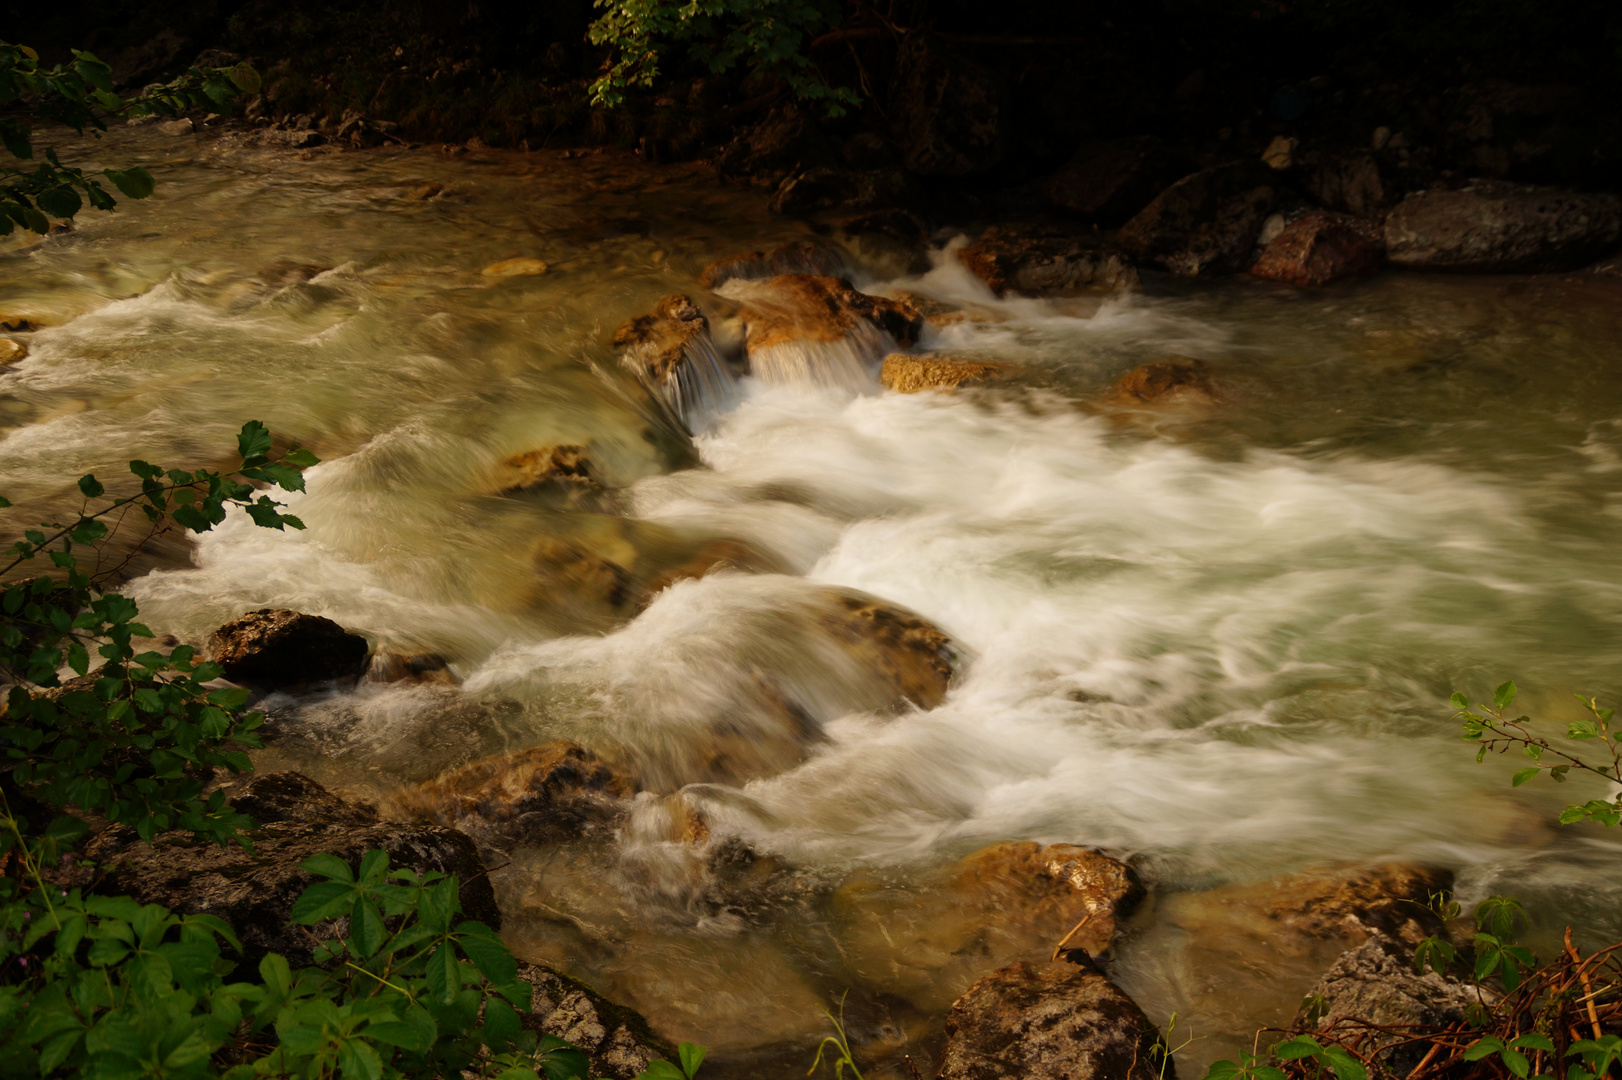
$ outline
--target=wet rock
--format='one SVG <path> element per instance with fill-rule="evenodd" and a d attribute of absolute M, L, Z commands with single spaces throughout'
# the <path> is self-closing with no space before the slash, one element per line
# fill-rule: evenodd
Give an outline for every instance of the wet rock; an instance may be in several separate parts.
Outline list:
<path fill-rule="evenodd" d="M 919 194 L 916 184 L 907 174 L 898 169 L 864 170 L 820 167 L 793 174 L 783 180 L 767 207 L 774 213 L 791 216 L 804 216 L 832 208 L 868 209 L 907 205 L 916 201 Z"/>
<path fill-rule="evenodd" d="M 589 608 L 601 606 L 617 613 L 626 608 L 635 596 L 630 566 L 635 563 L 637 554 L 634 547 L 623 540 L 608 551 L 564 537 L 542 536 L 532 545 L 530 554 L 537 578 L 535 590 L 537 601 L 559 608 Z"/>
<path fill-rule="evenodd" d="M 735 282 L 729 294 L 742 302 L 740 316 L 745 328 L 745 346 L 752 372 L 763 382 L 845 386 L 858 389 L 871 384 L 873 370 L 885 354 L 916 342 L 923 321 L 914 313 L 894 300 L 858 292 L 846 279 L 825 275 L 786 274 L 759 282 Z"/>
<path fill-rule="evenodd" d="M 1162 189 L 1185 173 L 1178 158 L 1159 137 L 1146 135 L 1112 140 L 1090 140 L 1080 145 L 1068 163 L 1047 181 L 1042 191 L 1053 204 L 1109 227 L 1118 227 L 1146 206 Z"/>
<path fill-rule="evenodd" d="M 454 874 L 460 879 L 463 914 L 500 929 L 500 917 L 490 883 L 472 840 L 454 829 L 382 821 L 372 806 L 341 799 L 299 773 L 272 773 L 253 776 L 227 789 L 231 805 L 261 823 L 252 837 L 255 851 L 160 837 L 153 845 L 137 841 L 132 830 L 114 826 L 95 836 L 86 847 L 86 856 L 110 867 L 98 888 L 105 893 L 133 895 L 140 903 L 158 903 L 187 914 L 216 914 L 231 925 L 243 943 L 242 963 L 251 969 L 267 951 L 279 952 L 296 965 L 309 962 L 314 941 L 307 928 L 291 926 L 287 919 L 296 898 L 315 878 L 297 865 L 311 855 L 329 851 L 357 867 L 363 853 L 374 848 L 388 851 L 392 866 Z"/>
<path fill-rule="evenodd" d="M 1018 962 L 983 977 L 953 1004 L 946 1021 L 947 1044 L 938 1080 L 1159 1080 L 1176 1076 L 1170 1060 L 1161 1061 L 1157 1031 L 1139 1007 L 1082 955 L 1046 963 Z"/>
<path fill-rule="evenodd" d="M 990 226 L 977 240 L 957 250 L 956 258 L 999 295 L 1010 289 L 1027 294 L 1041 294 L 1093 288 L 1121 288 L 1137 283 L 1137 273 L 1117 250 L 1095 235 L 1054 225 L 1020 224 Z"/>
<path fill-rule="evenodd" d="M 1262 162 L 1274 171 L 1284 171 L 1290 169 L 1296 162 L 1296 152 L 1300 142 L 1296 137 L 1276 136 L 1268 145 L 1261 156 Z"/>
<path fill-rule="evenodd" d="M 275 126 L 257 129 L 244 138 L 244 145 L 268 148 L 309 149 L 325 145 L 328 140 L 321 132 L 306 127 L 300 128 Z"/>
<path fill-rule="evenodd" d="M 177 137 L 194 133 L 195 128 L 191 118 L 181 118 L 156 124 L 156 129 L 163 134 Z"/>
<path fill-rule="evenodd" d="M 559 741 L 512 753 L 482 758 L 395 797 L 402 810 L 417 818 L 460 829 L 484 844 L 499 847 L 553 843 L 612 828 L 625 813 L 637 784 L 628 774 L 576 744 Z"/>
<path fill-rule="evenodd" d="M 1095 955 L 1108 950 L 1121 920 L 1141 901 L 1145 890 L 1129 867 L 1101 853 L 1066 844 L 1042 845 L 1026 841 L 993 844 L 912 884 L 898 884 L 874 875 L 856 875 L 834 895 L 834 911 L 843 924 L 842 934 L 866 960 L 867 975 L 874 985 L 927 1011 L 945 1008 L 968 984 L 988 970 L 1022 957 L 1048 957 L 1068 933 L 1067 947 Z"/>
<path fill-rule="evenodd" d="M 1494 182 L 1482 182 L 1460 191 L 1428 191 L 1409 196 L 1387 215 L 1384 232 L 1389 260 L 1396 265 L 1418 269 L 1477 272 L 1542 272 L 1574 269 L 1594 260 L 1622 240 L 1622 199 L 1610 194 L 1587 194 Z"/>
<path fill-rule="evenodd" d="M 1120 404 L 1131 406 L 1157 404 L 1208 404 L 1215 400 L 1215 389 L 1209 366 L 1203 361 L 1191 358 L 1175 357 L 1141 365 L 1122 376 L 1113 386 L 1109 396 Z"/>
<path fill-rule="evenodd" d="M 1363 218 L 1381 217 L 1394 202 L 1399 192 L 1398 184 L 1381 165 L 1376 155 L 1365 151 L 1354 151 L 1349 153 L 1323 152 L 1312 154 L 1304 166 L 1303 184 L 1309 194 L 1324 207 Z"/>
<path fill-rule="evenodd" d="M 426 685 L 456 686 L 460 682 L 450 670 L 446 658 L 436 653 L 409 653 L 379 652 L 372 657 L 364 678 L 371 683 L 402 683 Z"/>
<path fill-rule="evenodd" d="M 709 320 L 689 297 L 677 294 L 661 299 L 651 314 L 634 318 L 616 330 L 610 345 L 622 351 L 622 363 L 663 396 L 680 415 L 686 416 L 703 405 L 717 403 L 727 395 L 734 379 L 711 338 Z"/>
<path fill-rule="evenodd" d="M 718 289 L 728 281 L 736 279 L 757 280 L 784 274 L 806 274 L 840 276 L 848 271 L 850 265 L 842 248 L 828 241 L 814 239 L 790 242 L 767 251 L 753 251 L 729 256 L 711 263 L 703 270 L 700 280 L 706 289 Z"/>
<path fill-rule="evenodd" d="M 1248 162 L 1210 168 L 1183 178 L 1160 194 L 1121 229 L 1118 242 L 1132 256 L 1183 276 L 1237 271 L 1246 268 L 1261 224 L 1275 203 L 1275 191 L 1264 167 Z"/>
<path fill-rule="evenodd" d="M 812 168 L 836 166 L 841 161 L 838 148 L 812 119 L 795 106 L 791 105 L 773 111 L 765 120 L 730 143 L 717 158 L 717 170 L 724 176 L 746 177 L 766 186 L 775 187 L 788 175 Z"/>
<path fill-rule="evenodd" d="M 353 110 L 345 114 L 334 135 L 336 141 L 357 149 L 378 146 L 390 140 L 392 124 L 385 122 L 374 122 Z"/>
<path fill-rule="evenodd" d="M 872 658 L 905 700 L 923 709 L 932 709 L 944 700 L 954 668 L 955 652 L 948 637 L 923 617 L 885 601 L 852 592 L 835 592 L 833 610 L 823 618 L 824 625 L 851 648 Z"/>
<path fill-rule="evenodd" d="M 1372 229 L 1360 228 L 1356 220 L 1315 211 L 1302 216 L 1286 225 L 1267 245 L 1261 257 L 1250 269 L 1253 275 L 1300 286 L 1313 286 L 1373 271 L 1383 262 L 1382 242 Z"/>
<path fill-rule="evenodd" d="M 19 333 L 32 332 L 51 324 L 37 317 L 27 316 L 14 313 L 0 313 L 0 330 L 10 333 Z"/>
<path fill-rule="evenodd" d="M 1311 989 L 1293 1023 L 1301 1028 L 1325 1028 L 1339 1018 L 1351 1018 L 1386 1027 L 1451 1025 L 1466 1021 L 1474 1010 L 1495 1005 L 1497 997 L 1492 991 L 1430 970 L 1420 974 L 1414 970 L 1412 946 L 1377 935 L 1341 956 Z M 1373 1032 L 1362 1048 L 1375 1054 L 1398 1076 L 1407 1076 L 1430 1049 L 1424 1042 L 1386 1050 L 1401 1039 L 1399 1035 Z"/>
<path fill-rule="evenodd" d="M 524 1027 L 540 1034 L 560 1038 L 583 1050 L 592 1063 L 591 1076 L 631 1080 L 644 1073 L 653 1059 L 677 1060 L 673 1049 L 653 1032 L 646 1019 L 633 1010 L 607 1000 L 582 982 L 535 964 L 520 964 L 518 976 L 535 987 L 530 1011 L 521 1017 Z"/>
<path fill-rule="evenodd" d="M 1296 933 L 1317 937 L 1338 937 L 1356 941 L 1373 935 L 1392 938 L 1415 945 L 1432 934 L 1446 935 L 1445 926 L 1429 906 L 1433 896 L 1451 888 L 1453 873 L 1440 868 L 1394 862 L 1336 872 L 1293 875 L 1270 887 L 1270 895 L 1263 909 L 1267 918 Z"/>
<path fill-rule="evenodd" d="M 909 35 L 898 56 L 890 116 L 906 169 L 917 175 L 958 177 L 985 172 L 1003 161 L 1008 107 L 1006 89 L 990 70 L 958 53 L 930 34 Z"/>
<path fill-rule="evenodd" d="M 894 352 L 884 359 L 880 375 L 881 381 L 886 388 L 901 393 L 915 393 L 927 390 L 951 390 L 964 386 L 978 386 L 1007 373 L 1010 369 L 1004 364 L 936 356 L 916 356 Z"/>
<path fill-rule="evenodd" d="M 355 680 L 365 669 L 369 647 L 365 637 L 349 632 L 330 619 L 282 609 L 261 609 L 247 613 L 215 630 L 208 642 L 210 654 L 231 681 L 267 689 L 282 689 L 331 680 Z"/>
<path fill-rule="evenodd" d="M 7 364 L 22 360 L 28 355 L 28 347 L 22 343 L 9 338 L 0 338 L 0 364 Z"/>
<path fill-rule="evenodd" d="M 681 581 L 701 578 L 720 570 L 737 570 L 753 572 L 782 572 L 784 568 L 773 559 L 744 541 L 728 538 L 718 538 L 705 542 L 686 559 L 659 572 L 642 587 L 641 596 L 643 606 L 661 591 Z"/>
<path fill-rule="evenodd" d="M 598 493 L 604 486 L 595 476 L 596 468 L 590 458 L 586 446 L 563 444 L 525 452 L 503 459 L 496 468 L 495 486 L 501 495 L 512 495 L 545 487 L 571 492 Z"/>
<path fill-rule="evenodd" d="M 501 278 L 520 276 L 535 276 L 547 274 L 548 266 L 543 260 L 525 257 L 516 257 L 499 261 L 486 266 L 481 272 L 481 276 Z"/>

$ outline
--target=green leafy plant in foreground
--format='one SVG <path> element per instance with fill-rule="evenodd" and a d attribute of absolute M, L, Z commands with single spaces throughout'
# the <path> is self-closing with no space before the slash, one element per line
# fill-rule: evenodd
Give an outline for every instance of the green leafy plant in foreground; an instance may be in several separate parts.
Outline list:
<path fill-rule="evenodd" d="M 54 147 L 35 144 L 35 124 L 57 122 L 82 134 L 86 129 L 106 130 L 108 117 L 177 116 L 189 108 L 206 107 L 226 114 L 236 94 L 257 92 L 260 80 L 253 68 L 245 63 L 229 68 L 194 68 L 170 83 L 152 87 L 130 100 L 115 93 L 111 67 L 87 51 L 72 50 L 72 63 L 44 69 L 32 47 L 0 41 L 0 108 L 13 115 L 0 113 L 0 140 L 15 162 L 0 167 L 0 237 L 19 227 L 42 234 L 50 229 L 50 218 L 70 220 L 88 203 L 97 210 L 112 210 L 117 202 L 95 175 L 63 163 Z M 126 169 L 104 169 L 100 174 L 128 198 L 143 199 L 152 194 L 156 181 L 149 171 L 138 166 Z M 13 113 L 19 105 L 27 112 L 22 117 Z"/>

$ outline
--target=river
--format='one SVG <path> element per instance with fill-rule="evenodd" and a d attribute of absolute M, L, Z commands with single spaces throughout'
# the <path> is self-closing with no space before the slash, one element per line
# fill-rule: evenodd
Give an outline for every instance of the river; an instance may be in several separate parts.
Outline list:
<path fill-rule="evenodd" d="M 1280 948 L 1235 899 L 1247 885 L 1308 867 L 1392 857 L 1456 868 L 1461 900 L 1508 892 L 1527 902 L 1544 952 L 1568 922 L 1590 943 L 1622 937 L 1615 833 L 1551 824 L 1565 798 L 1603 794 L 1580 783 L 1509 788 L 1510 762 L 1475 763 L 1446 699 L 1516 678 L 1523 706 L 1554 729 L 1580 714 L 1574 691 L 1616 700 L 1622 620 L 1622 282 L 1581 276 L 1461 278 L 1390 273 L 1309 293 L 1252 280 L 1150 283 L 1114 299 L 996 300 L 954 262 L 945 232 L 930 269 L 876 256 L 856 271 L 860 288 L 900 287 L 971 308 L 979 317 L 927 330 L 923 348 L 1017 364 L 1018 376 L 992 389 L 945 395 L 744 383 L 687 445 L 607 346 L 614 328 L 671 292 L 703 297 L 696 274 L 716 257 L 809 235 L 698 165 L 651 168 L 616 153 L 269 150 L 140 128 L 62 144 L 65 158 L 150 166 L 159 190 L 42 242 L 0 241 L 0 313 L 41 322 L 26 359 L 0 371 L 0 469 L 11 528 L 37 512 L 72 513 L 72 480 L 89 471 L 110 482 L 133 456 L 178 468 L 221 463 L 241 422 L 254 418 L 324 457 L 291 505 L 309 530 L 274 534 L 235 517 L 193 545 L 170 536 L 153 545 L 126 587 L 156 630 L 196 642 L 242 611 L 271 605 L 326 615 L 389 649 L 447 656 L 462 688 L 379 685 L 269 701 L 278 734 L 259 767 L 300 767 L 343 793 L 377 799 L 480 755 L 563 737 L 638 761 L 661 794 L 680 790 L 717 830 L 792 869 L 804 885 L 745 909 L 703 903 L 690 847 L 634 826 L 614 840 L 520 850 L 494 876 L 512 945 L 645 1012 L 662 1032 L 711 1046 L 713 1075 L 798 1075 L 840 998 L 870 1076 L 903 1076 L 900 1049 L 927 1063 L 939 1050 L 940 1012 L 981 970 L 932 960 L 895 928 L 943 910 L 929 871 L 989 843 L 1016 838 L 1094 846 L 1133 862 L 1152 894 L 1113 952 L 1113 974 L 1159 1024 L 1175 1014 L 1185 1076 L 1286 1019 L 1327 959 Z M 889 715 L 843 707 L 815 648 L 795 648 L 800 599 L 819 584 L 860 589 L 924 615 L 957 643 L 960 673 L 942 705 Z M 721 573 L 672 585 L 636 614 L 536 584 L 537 537 L 657 559 L 660 548 L 724 537 L 768 555 L 779 573 Z M 693 744 L 719 710 L 740 717 L 745 739 L 775 737 L 749 689 L 762 671 L 819 701 L 821 735 L 804 757 L 719 776 L 696 767 Z M 617 493 L 610 508 L 493 494 L 489 476 L 504 457 L 553 444 L 588 444 Z M 1102 407 L 1100 395 L 1135 365 L 1173 355 L 1205 360 L 1219 388 L 1214 404 L 1148 411 Z M 883 890 L 887 914 L 852 913 L 851 882 Z M 482 269 L 511 257 L 545 260 L 546 274 L 491 276 Z"/>

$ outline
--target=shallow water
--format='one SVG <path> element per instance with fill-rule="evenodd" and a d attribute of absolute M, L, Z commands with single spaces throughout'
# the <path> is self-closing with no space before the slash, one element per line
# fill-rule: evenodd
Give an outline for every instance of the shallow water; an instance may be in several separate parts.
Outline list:
<path fill-rule="evenodd" d="M 1161 280 L 1126 298 L 996 301 L 941 253 L 927 275 L 869 262 L 857 284 L 907 288 L 968 306 L 983 318 L 929 330 L 921 347 L 1017 363 L 1012 384 L 953 396 L 743 381 L 737 402 L 687 439 L 606 346 L 613 328 L 673 291 L 701 296 L 695 273 L 713 258 L 803 234 L 697 167 L 651 170 L 614 155 L 272 152 L 136 129 L 81 152 L 154 167 L 159 193 L 36 245 L 0 248 L 0 310 L 42 321 L 26 360 L 0 372 L 0 476 L 20 515 L 60 508 L 79 473 L 117 476 L 131 456 L 176 466 L 221 462 L 240 423 L 253 417 L 326 457 L 293 505 L 310 530 L 276 535 L 236 519 L 192 546 L 171 541 L 128 586 L 149 625 L 191 641 L 245 610 L 270 605 L 326 615 L 393 650 L 442 652 L 463 688 L 384 686 L 269 702 L 282 735 L 261 766 L 295 765 L 346 792 L 376 798 L 480 755 L 565 737 L 636 763 L 651 787 L 618 842 L 515 851 L 496 881 L 514 945 L 643 1010 L 667 1034 L 709 1044 L 717 1076 L 802 1071 L 841 994 L 859 1051 L 884 1076 L 938 1053 L 939 1013 L 976 976 L 1019 955 L 1042 954 L 1066 927 L 974 963 L 931 959 L 929 931 L 952 911 L 929 872 L 988 843 L 1015 838 L 1101 847 L 1136 864 L 1154 895 L 1115 949 L 1114 974 L 1161 1024 L 1175 1011 L 1185 1071 L 1249 1043 L 1256 1025 L 1284 1022 L 1329 957 L 1290 953 L 1221 891 L 1304 867 L 1395 856 L 1457 867 L 1462 899 L 1510 891 L 1528 900 L 1545 935 L 1570 922 L 1589 940 L 1622 936 L 1615 842 L 1601 831 L 1549 825 L 1567 790 L 1508 789 L 1508 763 L 1475 764 L 1449 716 L 1448 693 L 1517 678 L 1530 711 L 1557 724 L 1575 716 L 1572 690 L 1612 697 L 1621 683 L 1622 564 L 1613 542 L 1622 493 L 1622 287 L 1598 279 L 1381 277 L 1308 294 L 1248 280 L 1193 287 Z M 960 673 L 945 702 L 930 711 L 876 712 L 856 673 L 808 629 L 818 587 L 856 587 L 926 615 L 960 646 Z M 646 578 L 718 538 L 745 541 L 780 573 L 721 573 L 671 586 L 636 613 L 537 571 L 558 542 L 608 552 Z M 497 492 L 501 458 L 560 443 L 588 445 L 617 494 L 590 509 Z M 663 830 L 671 792 L 768 859 L 749 902 L 717 901 L 715 874 Z M 1171 354 L 1206 360 L 1218 385 L 1215 404 L 1132 411 L 1099 404 L 1102 392 L 1134 365 Z M 816 734 L 809 747 L 760 698 L 760 672 L 788 687 Z M 708 749 L 721 716 L 747 750 L 718 772 Z M 512 256 L 546 260 L 544 276 L 492 277 L 480 270 Z M 703 299 L 723 326 L 731 301 Z"/>

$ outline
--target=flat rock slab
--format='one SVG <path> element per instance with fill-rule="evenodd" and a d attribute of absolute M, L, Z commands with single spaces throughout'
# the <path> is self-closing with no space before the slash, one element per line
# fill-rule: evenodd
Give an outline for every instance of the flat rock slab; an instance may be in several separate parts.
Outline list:
<path fill-rule="evenodd" d="M 1549 272 L 1580 268 L 1605 254 L 1622 239 L 1622 198 L 1609 194 L 1588 194 L 1499 183 L 1482 183 L 1460 191 L 1429 191 L 1409 196 L 1387 216 L 1383 233 L 1390 263 L 1416 269 L 1468 272 Z"/>

